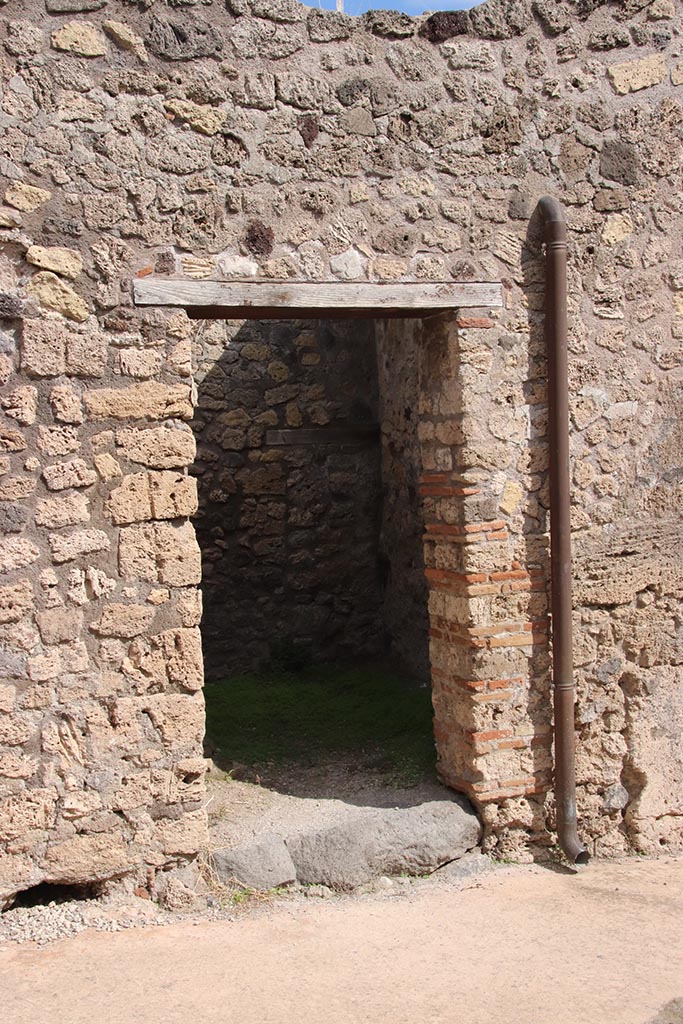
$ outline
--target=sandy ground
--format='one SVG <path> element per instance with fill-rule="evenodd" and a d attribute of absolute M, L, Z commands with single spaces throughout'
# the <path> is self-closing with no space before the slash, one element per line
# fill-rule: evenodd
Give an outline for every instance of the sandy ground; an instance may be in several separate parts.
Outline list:
<path fill-rule="evenodd" d="M 535 867 L 511 867 L 471 880 L 465 888 L 425 881 L 401 895 L 390 894 L 330 900 L 279 901 L 235 921 L 187 923 L 108 934 L 88 932 L 39 950 L 32 945 L 8 946 L 0 955 L 3 1020 L 17 1024 L 191 1024 L 572 1024 L 644 1024 L 683 993 L 683 861 L 594 863 L 577 875 Z M 672 1008 L 659 1020 L 682 1021 L 679 1011 Z"/>

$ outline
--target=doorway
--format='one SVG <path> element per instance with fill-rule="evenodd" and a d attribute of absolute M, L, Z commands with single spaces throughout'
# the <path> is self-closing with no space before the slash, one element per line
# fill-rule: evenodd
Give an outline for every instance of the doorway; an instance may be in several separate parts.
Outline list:
<path fill-rule="evenodd" d="M 419 493 L 420 458 L 417 425 L 420 320 L 379 323 L 370 319 L 202 321 L 195 338 L 197 401 L 194 422 L 199 508 L 194 524 L 202 553 L 203 641 L 206 681 L 208 750 L 227 771 L 296 792 L 330 788 L 329 772 L 361 772 L 411 785 L 434 772 L 429 679 L 427 590 L 422 553 L 423 526 Z M 319 766 L 327 782 L 305 770 Z"/>
<path fill-rule="evenodd" d="M 462 309 L 502 306 L 501 285 L 451 283 L 395 285 L 142 280 L 136 283 L 137 304 L 183 306 L 193 319 L 206 321 L 198 343 L 197 381 L 213 410 L 197 408 L 199 431 L 212 431 L 213 453 L 200 441 L 197 470 L 218 485 L 204 490 L 209 499 L 201 511 L 197 529 L 208 538 L 209 629 L 227 656 L 271 671 L 318 670 L 330 655 L 343 661 L 359 652 L 366 661 L 387 654 L 419 680 L 428 700 L 429 659 L 436 710 L 440 776 L 457 789 L 477 794 L 483 785 L 476 739 L 479 719 L 489 706 L 463 702 L 465 694 L 489 684 L 467 682 L 489 671 L 479 653 L 482 643 L 467 617 L 472 585 L 467 568 L 482 544 L 505 566 L 509 559 L 507 535 L 496 518 L 482 523 L 476 518 L 491 502 L 457 470 L 464 401 L 458 399 L 461 371 L 461 328 L 465 346 L 496 325 L 487 315 L 462 315 Z M 218 565 L 223 551 L 240 551 L 240 542 L 250 556 L 236 559 L 232 570 L 261 574 L 258 586 L 250 579 L 257 611 L 240 608 L 238 618 L 247 625 L 248 641 L 242 641 L 215 594 L 228 594 L 233 604 L 240 599 Z M 342 601 L 336 576 L 320 578 L 315 544 L 297 544 L 308 527 L 309 538 L 336 527 L 337 501 L 346 502 L 350 533 L 334 535 L 337 572 L 342 579 L 364 581 L 355 590 L 356 601 Z M 297 359 L 310 375 L 325 367 L 326 351 L 352 369 L 341 386 L 327 391 L 325 381 L 305 378 L 307 417 L 317 401 L 319 422 L 305 421 L 292 378 Z M 289 559 L 302 570 L 276 580 L 269 557 L 290 569 Z M 429 595 L 425 586 L 422 562 L 423 538 L 429 558 Z M 207 697 L 212 686 L 214 652 L 209 649 Z M 230 504 L 232 511 L 222 519 L 210 506 Z M 316 493 L 321 499 L 318 519 L 311 511 Z M 273 387 L 254 384 L 265 371 Z M 264 629 L 264 609 L 278 609 Z M 428 514 L 423 536 L 421 491 Z M 312 491 L 303 471 L 315 470 Z M 248 411 L 257 391 L 257 416 Z M 425 659 L 428 631 L 432 658 Z M 276 720 L 270 731 L 283 734 Z M 294 524 L 289 509 L 302 518 Z"/>

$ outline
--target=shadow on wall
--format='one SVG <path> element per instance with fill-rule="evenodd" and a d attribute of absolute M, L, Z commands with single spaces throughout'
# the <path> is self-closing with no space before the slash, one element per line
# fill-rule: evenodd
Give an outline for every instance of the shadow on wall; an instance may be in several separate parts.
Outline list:
<path fill-rule="evenodd" d="M 269 664 L 281 669 L 298 669 L 309 663 L 378 658 L 390 654 L 393 627 L 383 613 L 384 596 L 390 584 L 392 553 L 386 549 L 382 514 L 386 492 L 396 487 L 383 476 L 377 362 L 373 321 L 288 321 L 207 321 L 199 328 L 196 354 L 198 397 L 194 427 L 199 447 L 194 471 L 198 479 L 199 511 L 195 524 L 203 558 L 204 615 L 202 628 L 207 678 L 216 679 L 238 671 L 255 671 Z M 426 660 L 426 606 L 422 642 Z"/>
<path fill-rule="evenodd" d="M 521 531 L 516 559 L 528 569 L 531 589 L 527 617 L 537 624 L 536 642 L 532 648 L 525 674 L 529 681 L 525 711 L 532 733 L 529 750 L 529 773 L 536 780 L 537 792 L 529 795 L 530 818 L 527 829 L 532 852 L 540 849 L 541 860 L 545 858 L 544 848 L 550 844 L 549 829 L 554 830 L 552 734 L 553 705 L 550 606 L 550 554 L 548 410 L 548 371 L 545 340 L 545 262 L 543 250 L 543 223 L 538 213 L 530 219 L 521 257 L 521 285 L 527 301 L 527 345 L 515 347 L 517 358 L 523 357 L 527 362 L 519 368 L 523 383 L 523 399 L 528 408 L 528 429 L 517 467 L 523 484 L 524 498 L 520 509 Z"/>

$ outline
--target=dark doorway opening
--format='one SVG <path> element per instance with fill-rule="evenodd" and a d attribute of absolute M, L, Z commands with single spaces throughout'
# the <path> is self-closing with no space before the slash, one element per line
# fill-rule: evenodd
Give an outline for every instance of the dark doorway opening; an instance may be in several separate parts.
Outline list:
<path fill-rule="evenodd" d="M 427 593 L 422 560 L 422 519 L 419 495 L 418 382 L 419 321 L 327 320 L 204 321 L 198 333 L 196 357 L 198 396 L 195 420 L 199 509 L 195 524 L 203 558 L 203 638 L 206 678 L 208 752 L 235 776 L 310 795 L 317 785 L 309 771 L 328 761 L 337 781 L 320 780 L 320 792 L 336 788 L 342 761 L 351 774 L 365 772 L 410 785 L 434 771 L 429 681 Z"/>

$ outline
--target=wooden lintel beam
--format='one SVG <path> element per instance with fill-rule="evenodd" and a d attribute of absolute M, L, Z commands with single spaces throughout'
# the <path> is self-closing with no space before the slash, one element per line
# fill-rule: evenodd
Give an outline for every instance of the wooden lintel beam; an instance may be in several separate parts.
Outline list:
<path fill-rule="evenodd" d="M 143 278 L 134 282 L 134 301 L 139 306 L 168 306 L 185 308 L 191 317 L 245 319 L 308 317 L 313 318 L 363 316 L 379 318 L 386 317 L 417 317 L 435 312 L 466 308 L 497 308 L 503 306 L 503 292 L 501 283 L 453 282 L 358 283 L 354 282 L 226 282 Z"/>

